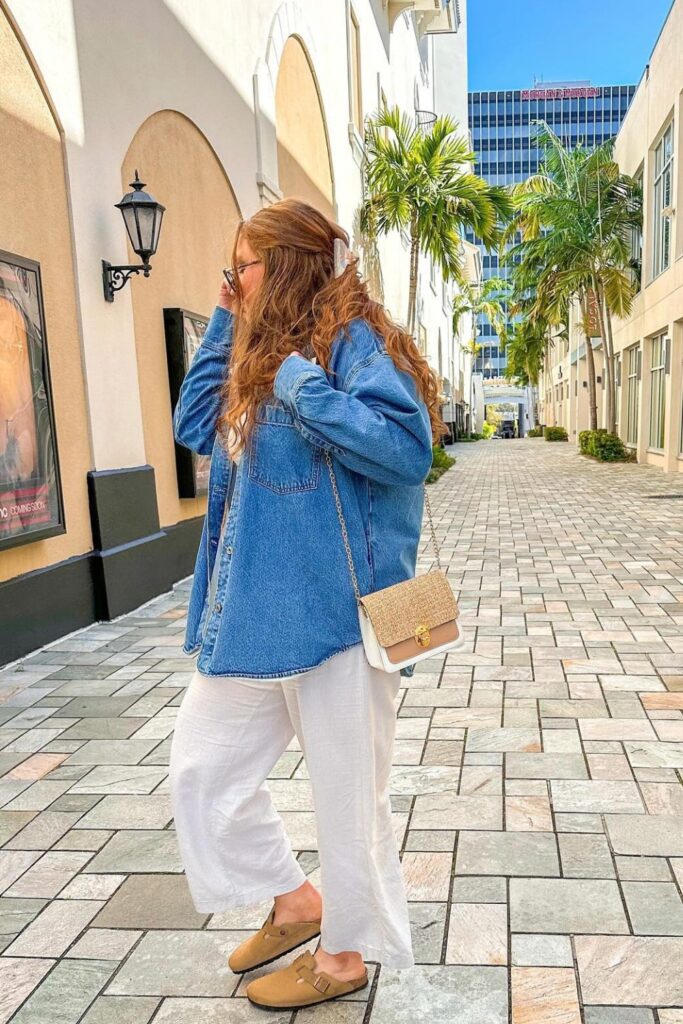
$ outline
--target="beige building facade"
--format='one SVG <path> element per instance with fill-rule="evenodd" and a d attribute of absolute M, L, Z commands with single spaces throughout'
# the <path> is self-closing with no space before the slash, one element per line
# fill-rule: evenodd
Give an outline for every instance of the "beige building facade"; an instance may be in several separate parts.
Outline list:
<path fill-rule="evenodd" d="M 91 622 L 113 618 L 166 591 L 192 571 L 206 505 L 200 467 L 193 467 L 197 492 L 189 495 L 181 484 L 173 432 L 167 311 L 179 311 L 199 330 L 211 314 L 238 221 L 284 195 L 297 195 L 318 206 L 348 229 L 357 248 L 364 119 L 385 101 L 409 112 L 435 109 L 435 39 L 451 95 L 466 94 L 464 0 L 458 5 L 439 0 L 265 0 L 245 6 L 237 0 L 150 0 L 103 5 L 97 0 L 0 0 L 0 452 L 0 665 Z M 135 275 L 108 303 L 103 294 L 102 259 L 117 265 L 138 264 L 115 205 L 137 173 L 166 211 L 150 276 Z M 426 259 L 420 265 L 420 337 L 431 364 L 445 376 L 452 344 L 449 291 Z M 402 238 L 380 241 L 385 302 L 396 319 L 404 319 L 408 294 L 408 251 Z"/>
<path fill-rule="evenodd" d="M 637 461 L 657 466 L 668 473 L 683 473 L 683 171 L 683 0 L 674 1 L 615 142 L 615 154 L 622 171 L 642 181 L 644 213 L 642 233 L 633 238 L 634 253 L 641 262 L 640 286 L 628 320 L 614 320 L 614 347 L 617 364 L 617 429 L 624 442 L 637 453 Z M 543 423 L 564 425 L 573 440 L 590 424 L 584 343 L 576 309 L 570 319 L 569 340 L 554 339 L 539 386 Z M 593 340 L 598 378 L 598 423 L 604 425 L 605 398 L 601 338 Z"/>

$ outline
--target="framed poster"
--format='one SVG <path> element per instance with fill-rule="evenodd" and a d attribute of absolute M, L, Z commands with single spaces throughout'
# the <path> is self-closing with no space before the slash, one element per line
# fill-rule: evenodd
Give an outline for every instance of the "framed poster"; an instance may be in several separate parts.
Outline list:
<path fill-rule="evenodd" d="M 172 409 L 175 410 L 181 385 L 206 330 L 209 319 L 180 308 L 164 308 L 164 322 Z M 185 498 L 193 498 L 208 494 L 209 473 L 211 460 L 211 455 L 200 455 L 176 443 L 175 448 L 179 496 Z"/>
<path fill-rule="evenodd" d="M 66 529 L 60 479 L 39 264 L 0 250 L 0 550 L 64 533 Z"/>

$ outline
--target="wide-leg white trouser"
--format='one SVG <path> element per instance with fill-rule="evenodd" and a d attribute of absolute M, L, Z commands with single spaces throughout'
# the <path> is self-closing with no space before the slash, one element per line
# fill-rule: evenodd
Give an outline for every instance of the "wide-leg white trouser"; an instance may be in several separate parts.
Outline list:
<path fill-rule="evenodd" d="M 307 879 L 295 857 L 282 819 L 273 806 L 266 778 L 296 734 L 311 780 L 319 854 L 323 911 L 320 943 L 330 953 L 352 950 L 393 970 L 414 966 L 405 886 L 391 816 L 389 781 L 396 725 L 396 699 L 400 683 L 400 671 L 386 673 L 369 665 L 362 644 L 357 644 L 303 674 L 283 679 L 256 679 L 233 676 L 207 676 L 195 671 L 179 711 L 172 742 L 170 768 L 171 797 L 181 855 L 196 910 L 213 913 L 264 900 L 297 888 Z"/>

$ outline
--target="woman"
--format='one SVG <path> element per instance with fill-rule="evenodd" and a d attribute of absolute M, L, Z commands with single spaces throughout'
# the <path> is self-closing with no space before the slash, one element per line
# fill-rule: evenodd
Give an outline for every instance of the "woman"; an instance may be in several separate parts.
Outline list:
<path fill-rule="evenodd" d="M 361 594 L 413 577 L 423 510 L 422 484 L 432 462 L 432 434 L 446 432 L 439 415 L 437 381 L 412 340 L 368 294 L 353 261 L 339 274 L 334 269 L 335 239 L 348 245 L 347 233 L 308 204 L 288 199 L 260 211 L 238 229 L 230 269 L 207 330 L 183 383 L 174 415 L 175 440 L 198 453 L 212 454 L 208 504 L 189 602 L 184 653 L 199 653 L 196 669 L 179 711 L 171 751 L 170 781 L 177 836 L 196 909 L 211 913 L 271 898 L 274 904 L 262 928 L 234 950 L 227 962 L 237 974 L 263 965 L 321 935 L 315 954 L 304 952 L 287 967 L 251 980 L 245 993 L 257 1005 L 281 1009 L 312 1005 L 364 987 L 368 979 L 364 958 L 401 970 L 414 964 L 406 899 L 388 792 L 401 671 L 386 673 L 371 667 L 364 654 L 349 567 L 324 452 L 330 452 Z M 269 795 L 266 777 L 296 736 L 303 753 L 313 793 L 322 893 L 307 880 Z"/>

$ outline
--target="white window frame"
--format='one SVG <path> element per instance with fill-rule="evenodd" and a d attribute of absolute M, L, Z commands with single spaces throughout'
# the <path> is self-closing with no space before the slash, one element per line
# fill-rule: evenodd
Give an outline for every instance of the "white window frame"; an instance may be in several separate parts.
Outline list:
<path fill-rule="evenodd" d="M 674 126 L 673 118 L 666 127 L 654 152 L 653 173 L 653 259 L 652 263 L 653 279 L 657 277 L 671 265 L 672 215 L 663 211 L 672 210 L 673 200 L 674 176 L 673 158 Z"/>
<path fill-rule="evenodd" d="M 349 53 L 350 75 L 350 121 L 359 137 L 363 138 L 363 101 L 362 78 L 362 43 L 359 19 L 353 7 L 349 6 Z"/>
<path fill-rule="evenodd" d="M 635 269 L 632 272 L 633 278 L 636 285 L 636 292 L 641 292 L 643 285 L 643 276 L 644 272 L 643 259 L 643 227 L 642 222 L 638 226 L 634 226 L 631 231 L 631 252 L 632 260 L 638 263 L 639 269 L 637 277 Z M 644 179 L 644 172 L 642 167 L 639 172 L 634 176 L 642 191 Z"/>
<path fill-rule="evenodd" d="M 650 450 L 663 451 L 665 446 L 666 385 L 667 341 L 668 337 L 666 332 L 650 339 L 650 405 L 649 446 Z"/>
<path fill-rule="evenodd" d="M 639 426 L 640 353 L 640 344 L 629 347 L 625 350 L 626 388 L 626 444 L 636 446 L 638 442 Z"/>

